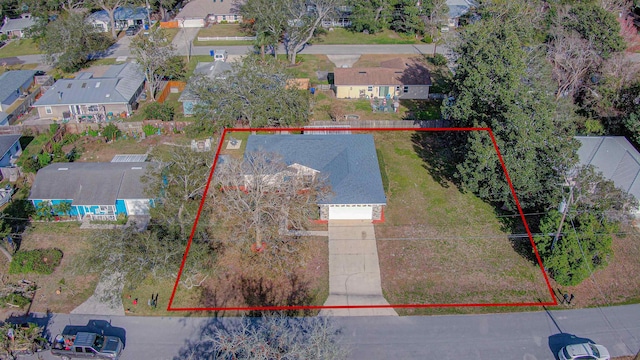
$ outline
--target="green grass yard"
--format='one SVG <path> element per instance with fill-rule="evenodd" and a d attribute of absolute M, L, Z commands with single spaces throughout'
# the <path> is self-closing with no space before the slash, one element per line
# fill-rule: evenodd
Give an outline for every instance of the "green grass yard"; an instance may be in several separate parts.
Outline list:
<path fill-rule="evenodd" d="M 36 43 L 29 39 L 24 39 L 20 40 L 14 40 L 10 42 L 0 49 L 0 58 L 21 56 L 26 55 L 34 55 L 42 53 L 38 48 Z"/>
<path fill-rule="evenodd" d="M 399 34 L 391 30 L 386 29 L 381 32 L 374 34 L 357 33 L 341 28 L 335 28 L 331 31 L 328 31 L 316 38 L 312 40 L 312 44 L 323 45 L 371 45 L 394 44 L 420 44 L 421 41 L 412 36 L 407 36 Z"/>
<path fill-rule="evenodd" d="M 387 205 L 385 212 L 385 223 L 376 226 L 383 292 L 391 304 L 422 304 L 517 303 L 543 301 L 552 301 L 539 267 L 516 252 L 507 234 L 501 230 L 501 224 L 490 205 L 483 202 L 472 194 L 460 192 L 453 184 L 436 181 L 425 168 L 425 162 L 417 155 L 412 143 L 411 132 L 375 132 L 376 145 L 382 160 L 383 183 L 386 183 Z M 399 310 L 403 314 L 425 314 L 434 313 L 432 309 Z M 464 312 L 473 310 L 457 309 Z"/>

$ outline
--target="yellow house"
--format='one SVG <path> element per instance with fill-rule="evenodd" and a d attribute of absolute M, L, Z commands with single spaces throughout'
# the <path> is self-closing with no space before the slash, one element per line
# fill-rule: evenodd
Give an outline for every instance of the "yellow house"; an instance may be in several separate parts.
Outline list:
<path fill-rule="evenodd" d="M 336 97 L 345 99 L 398 97 L 400 99 L 428 99 L 431 82 L 430 71 L 422 64 L 413 60 L 406 62 L 402 59 L 394 59 L 381 63 L 381 67 L 353 68 L 335 68 L 334 73 L 334 86 Z"/>

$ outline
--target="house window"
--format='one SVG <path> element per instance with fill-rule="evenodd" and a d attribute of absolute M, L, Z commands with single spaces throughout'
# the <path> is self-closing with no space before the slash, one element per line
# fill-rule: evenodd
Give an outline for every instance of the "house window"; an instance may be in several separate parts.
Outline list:
<path fill-rule="evenodd" d="M 367 91 L 371 91 L 369 92 L 373 91 L 373 86 L 368 86 Z"/>
<path fill-rule="evenodd" d="M 48 114 L 52 114 L 52 108 L 49 106 L 45 106 L 45 113 Z"/>
<path fill-rule="evenodd" d="M 234 21 L 238 21 L 238 16 L 236 15 L 234 15 Z"/>
<path fill-rule="evenodd" d="M 409 91 L 409 86 L 404 86 L 403 88 L 403 92 L 406 93 L 410 92 Z"/>
<path fill-rule="evenodd" d="M 226 15 L 222 15 L 222 21 L 226 21 Z M 222 3 L 222 0 L 221 1 Z"/>

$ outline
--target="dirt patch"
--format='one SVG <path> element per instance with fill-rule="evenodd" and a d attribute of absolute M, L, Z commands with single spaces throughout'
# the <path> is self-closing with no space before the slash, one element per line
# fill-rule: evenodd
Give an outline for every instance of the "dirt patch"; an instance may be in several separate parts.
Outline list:
<path fill-rule="evenodd" d="M 25 279 L 35 282 L 38 287 L 30 311 L 43 312 L 50 310 L 54 312 L 67 313 L 83 302 L 92 294 L 97 282 L 97 276 L 89 275 L 75 274 L 73 263 L 75 257 L 87 248 L 87 239 L 91 232 L 79 229 L 79 224 L 72 222 L 68 223 L 35 223 L 23 234 L 21 242 L 21 249 L 28 250 L 43 248 L 57 248 L 63 251 L 63 257 L 60 264 L 51 275 L 27 274 L 8 275 L 8 261 L 2 256 L 0 266 L 7 280 L 13 282 Z"/>
<path fill-rule="evenodd" d="M 141 154 L 150 153 L 153 148 L 160 147 L 171 147 L 166 143 L 183 145 L 188 142 L 183 135 L 175 134 L 168 134 L 170 135 L 151 136 L 144 139 L 135 139 L 131 138 L 125 139 L 121 139 L 107 143 L 100 137 L 90 137 L 86 136 L 77 141 L 75 144 L 81 148 L 81 157 L 76 161 L 83 162 L 110 162 L 116 154 Z"/>
<path fill-rule="evenodd" d="M 328 296 L 328 243 L 325 237 L 302 237 L 294 241 L 299 241 L 298 251 L 287 255 L 286 259 L 275 261 L 266 261 L 271 258 L 269 254 L 251 252 L 249 245 L 245 243 L 227 247 L 222 251 L 217 260 L 215 273 L 196 291 L 200 292 L 200 296 L 195 303 L 191 292 L 179 287 L 173 307 L 194 307 L 203 308 L 222 307 L 227 308 L 273 306 L 299 306 L 322 305 Z M 238 311 L 224 311 L 217 315 L 237 315 Z M 311 311 L 292 311 L 291 314 L 311 314 Z M 267 253 L 270 246 L 267 242 Z"/>
<path fill-rule="evenodd" d="M 383 62 L 395 59 L 401 59 L 407 62 L 419 61 L 429 67 L 430 64 L 427 63 L 422 56 L 413 55 L 407 56 L 408 55 L 388 54 L 365 54 L 360 57 L 352 66 L 353 68 L 364 67 L 379 67 L 381 64 Z"/>

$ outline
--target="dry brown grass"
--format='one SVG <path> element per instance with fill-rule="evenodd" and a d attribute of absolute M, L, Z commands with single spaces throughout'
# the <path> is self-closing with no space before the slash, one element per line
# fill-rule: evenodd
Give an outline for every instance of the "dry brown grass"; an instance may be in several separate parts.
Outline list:
<path fill-rule="evenodd" d="M 30 311 L 44 312 L 48 310 L 56 312 L 67 313 L 83 302 L 93 293 L 98 277 L 94 275 L 79 275 L 73 273 L 73 260 L 88 247 L 87 238 L 90 233 L 86 230 L 80 230 L 78 223 L 71 222 L 67 223 L 37 223 L 32 225 L 22 238 L 21 249 L 28 250 L 43 248 L 59 248 L 64 253 L 60 264 L 51 275 L 27 274 L 21 274 L 7 275 L 8 280 L 13 282 L 25 279 L 36 282 L 38 288 Z M 8 267 L 8 261 L 3 256 L 0 265 L 6 275 Z M 60 294 L 55 294 L 58 289 L 62 290 Z"/>
<path fill-rule="evenodd" d="M 213 275 L 204 283 L 202 288 L 189 291 L 181 286 L 177 292 L 173 307 L 226 308 L 272 306 L 299 306 L 322 305 L 328 295 L 328 244 L 326 238 L 310 237 L 301 237 L 299 241 L 298 251 L 289 255 L 285 261 L 272 261 L 269 254 L 251 252 L 247 243 L 230 245 L 220 250 Z M 217 315 L 237 315 L 238 311 L 221 311 Z M 194 292 L 200 295 L 197 301 Z M 267 253 L 269 250 L 269 243 L 267 242 Z"/>

